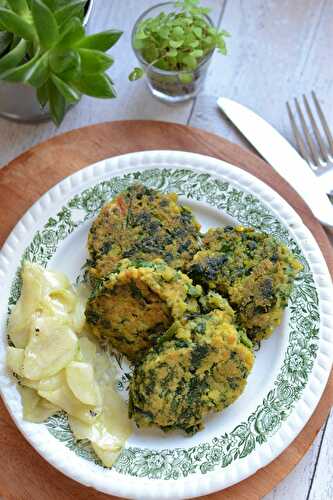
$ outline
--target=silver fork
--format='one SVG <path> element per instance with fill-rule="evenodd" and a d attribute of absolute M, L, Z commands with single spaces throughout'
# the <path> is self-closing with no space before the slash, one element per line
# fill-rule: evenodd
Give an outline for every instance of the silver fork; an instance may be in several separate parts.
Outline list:
<path fill-rule="evenodd" d="M 320 179 L 323 184 L 326 191 L 329 195 L 333 193 L 333 138 L 322 108 L 314 91 L 311 91 L 314 107 L 318 116 L 324 135 L 320 130 L 320 126 L 318 125 L 313 112 L 311 108 L 307 97 L 303 94 L 303 103 L 309 123 L 310 122 L 313 134 L 310 131 L 299 101 L 295 98 L 295 105 L 297 114 L 305 137 L 305 141 L 303 140 L 301 131 L 298 126 L 290 104 L 286 102 L 289 117 L 297 146 L 300 153 L 310 167 Z"/>

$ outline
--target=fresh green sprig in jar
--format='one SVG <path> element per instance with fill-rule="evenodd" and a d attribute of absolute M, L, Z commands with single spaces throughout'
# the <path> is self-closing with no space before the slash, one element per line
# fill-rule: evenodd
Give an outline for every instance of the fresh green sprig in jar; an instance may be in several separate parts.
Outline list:
<path fill-rule="evenodd" d="M 157 16 L 143 20 L 138 26 L 135 34 L 133 43 L 134 47 L 148 64 L 165 71 L 179 71 L 184 73 L 180 76 L 184 83 L 190 83 L 193 78 L 193 73 L 203 60 L 208 57 L 216 48 L 221 54 L 226 55 L 227 51 L 225 38 L 230 36 L 228 32 L 216 29 L 209 20 L 208 16 L 210 9 L 199 5 L 199 0 L 183 0 L 174 2 L 175 11 L 168 13 L 162 12 Z M 132 79 L 136 79 L 144 73 L 136 69 L 132 74 Z"/>

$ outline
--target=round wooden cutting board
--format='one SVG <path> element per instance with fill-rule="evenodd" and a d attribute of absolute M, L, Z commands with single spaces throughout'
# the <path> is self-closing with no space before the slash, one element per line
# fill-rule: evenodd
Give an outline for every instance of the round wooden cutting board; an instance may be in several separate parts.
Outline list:
<path fill-rule="evenodd" d="M 241 167 L 265 182 L 282 195 L 299 214 L 316 239 L 325 257 L 333 276 L 333 252 L 325 232 L 319 223 L 315 220 L 307 206 L 291 187 L 261 159 L 252 153 L 219 137 L 200 130 L 175 124 L 149 121 L 124 121 L 100 124 L 76 130 L 54 138 L 27 151 L 0 171 L 0 247 L 4 243 L 10 231 L 28 208 L 46 191 L 65 177 L 86 166 L 105 158 L 136 151 L 164 149 L 181 150 L 204 154 L 224 160 Z M 1 444 L 0 495 L 4 500 L 86 499 L 99 500 L 113 498 L 74 482 L 60 473 L 39 456 L 18 431 L 2 403 L 0 401 L 0 440 Z M 333 375 L 316 410 L 304 429 L 289 447 L 272 463 L 241 483 L 222 491 L 202 498 L 213 500 L 227 499 L 252 500 L 260 498 L 273 489 L 293 468 L 305 454 L 326 419 L 333 402 Z"/>

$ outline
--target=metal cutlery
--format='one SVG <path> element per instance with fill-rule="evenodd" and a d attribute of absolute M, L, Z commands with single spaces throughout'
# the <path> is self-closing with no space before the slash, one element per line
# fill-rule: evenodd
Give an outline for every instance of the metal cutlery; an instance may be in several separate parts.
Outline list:
<path fill-rule="evenodd" d="M 311 93 L 313 102 L 312 106 L 315 110 L 318 117 L 316 122 L 315 115 L 310 105 L 307 97 L 303 94 L 304 113 L 298 99 L 295 99 L 295 105 L 296 113 L 293 113 L 291 104 L 286 102 L 289 117 L 298 150 L 304 159 L 319 178 L 327 193 L 333 193 L 333 138 L 325 116 L 316 94 L 313 90 Z M 297 115 L 301 127 L 297 126 Z M 302 136 L 302 130 L 305 138 L 305 141 Z M 311 128 L 308 126 L 310 122 Z M 306 116 L 308 120 L 307 124 Z"/>
<path fill-rule="evenodd" d="M 324 225 L 333 229 L 333 208 L 319 179 L 309 167 L 307 163 L 282 135 L 268 123 L 252 111 L 238 103 L 229 99 L 220 97 L 217 102 L 220 108 L 261 155 L 279 174 L 287 180 L 306 202 L 317 219 Z"/>

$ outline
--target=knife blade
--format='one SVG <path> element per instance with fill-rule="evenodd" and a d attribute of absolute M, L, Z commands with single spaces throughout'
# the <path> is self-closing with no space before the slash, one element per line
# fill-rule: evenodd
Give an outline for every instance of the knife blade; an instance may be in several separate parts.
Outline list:
<path fill-rule="evenodd" d="M 333 208 L 319 179 L 304 160 L 285 138 L 266 121 L 248 108 L 228 98 L 222 97 L 218 99 L 217 103 L 220 108 L 243 135 L 269 164 L 292 186 L 304 200 L 310 208 L 317 219 L 324 225 L 333 229 Z"/>

